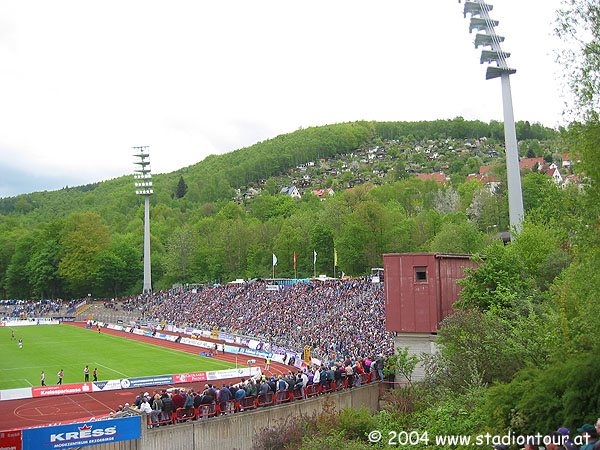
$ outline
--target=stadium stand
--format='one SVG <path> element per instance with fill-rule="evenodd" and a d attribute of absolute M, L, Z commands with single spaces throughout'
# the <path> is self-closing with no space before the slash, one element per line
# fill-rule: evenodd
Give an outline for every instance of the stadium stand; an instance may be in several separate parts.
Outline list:
<path fill-rule="evenodd" d="M 138 320 L 211 330 L 215 327 L 226 333 L 255 337 L 281 347 L 287 348 L 301 353 L 305 345 L 312 346 L 311 355 L 325 361 L 356 360 L 362 356 L 379 354 L 388 355 L 393 353 L 393 335 L 385 330 L 385 300 L 382 286 L 373 284 L 366 278 L 357 279 L 302 282 L 277 291 L 267 291 L 265 283 L 254 283 L 206 287 L 197 291 L 187 290 L 170 290 L 125 299 L 122 303 L 122 310 L 138 312 Z"/>

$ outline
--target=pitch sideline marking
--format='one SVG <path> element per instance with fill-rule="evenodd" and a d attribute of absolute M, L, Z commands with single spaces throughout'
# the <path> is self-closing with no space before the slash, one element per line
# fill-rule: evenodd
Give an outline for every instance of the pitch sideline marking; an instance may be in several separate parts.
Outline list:
<path fill-rule="evenodd" d="M 130 378 L 129 375 L 123 373 L 119 371 L 113 369 L 109 367 L 102 364 L 98 363 L 95 361 L 94 363 L 99 366 L 104 367 L 102 368 L 108 369 L 108 370 L 121 375 L 125 377 L 126 378 Z"/>

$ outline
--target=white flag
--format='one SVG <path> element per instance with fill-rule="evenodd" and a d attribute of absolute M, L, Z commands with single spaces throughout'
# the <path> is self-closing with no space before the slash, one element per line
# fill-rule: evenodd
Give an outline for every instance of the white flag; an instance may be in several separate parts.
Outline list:
<path fill-rule="evenodd" d="M 315 249 L 314 252 L 314 259 L 313 264 L 316 264 L 317 258 L 317 253 Z"/>
<path fill-rule="evenodd" d="M 277 261 L 278 261 L 276 256 L 277 255 L 273 254 L 273 266 L 276 266 L 277 265 Z"/>

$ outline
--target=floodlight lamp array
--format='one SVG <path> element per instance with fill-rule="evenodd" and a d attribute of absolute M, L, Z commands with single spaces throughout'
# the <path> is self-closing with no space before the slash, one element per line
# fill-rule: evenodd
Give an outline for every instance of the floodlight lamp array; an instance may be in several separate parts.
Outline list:
<path fill-rule="evenodd" d="M 489 47 L 481 52 L 480 63 L 493 63 L 497 64 L 488 66 L 486 73 L 486 79 L 490 79 L 498 77 L 504 74 L 512 74 L 517 71 L 509 67 L 506 60 L 511 54 L 503 51 L 501 47 L 504 37 L 497 35 L 494 28 L 500 23 L 490 18 L 489 14 L 493 7 L 482 0 L 476 0 L 472 1 L 465 1 L 463 13 L 465 19 L 468 13 L 470 17 L 469 32 L 477 31 L 474 43 L 476 48 L 483 47 Z"/>
<path fill-rule="evenodd" d="M 133 156 L 138 159 L 133 162 L 141 168 L 134 170 L 134 184 L 136 188 L 142 188 L 135 191 L 137 195 L 153 195 L 151 170 L 149 157 L 148 146 L 142 146 L 138 147 L 133 147 L 134 152 Z"/>

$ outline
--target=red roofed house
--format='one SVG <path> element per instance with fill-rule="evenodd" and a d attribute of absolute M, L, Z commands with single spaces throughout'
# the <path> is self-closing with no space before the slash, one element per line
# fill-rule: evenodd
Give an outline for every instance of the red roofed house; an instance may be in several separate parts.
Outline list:
<path fill-rule="evenodd" d="M 441 173 L 421 174 L 417 174 L 418 178 L 424 181 L 433 180 L 437 182 L 439 184 L 443 184 L 450 180 L 449 179 L 445 174 L 440 172 Z"/>
<path fill-rule="evenodd" d="M 557 167 L 553 164 L 554 167 L 549 168 L 546 172 L 546 174 L 552 178 L 556 184 L 562 184 L 563 180 L 563 178 L 560 173 Z"/>
<path fill-rule="evenodd" d="M 334 195 L 334 193 L 333 189 L 329 188 L 324 188 L 326 189 L 319 189 L 311 191 L 311 193 L 315 195 L 321 199 L 323 199 L 327 196 L 326 195 L 332 196 L 330 195 Z"/>
<path fill-rule="evenodd" d="M 500 181 L 496 177 L 492 176 L 487 176 L 480 174 L 472 174 L 467 176 L 465 181 L 467 182 L 473 179 L 477 179 L 489 189 L 490 193 L 494 194 L 500 185 Z M 485 165 L 481 167 L 486 167 Z"/>
<path fill-rule="evenodd" d="M 519 167 L 521 170 L 526 169 L 533 170 L 537 163 L 538 168 L 542 166 L 544 163 L 542 156 L 537 158 L 525 158 L 520 160 L 519 163 Z"/>
<path fill-rule="evenodd" d="M 494 169 L 494 166 L 490 165 L 482 165 L 479 170 L 479 174 L 483 175 L 492 173 Z"/>

